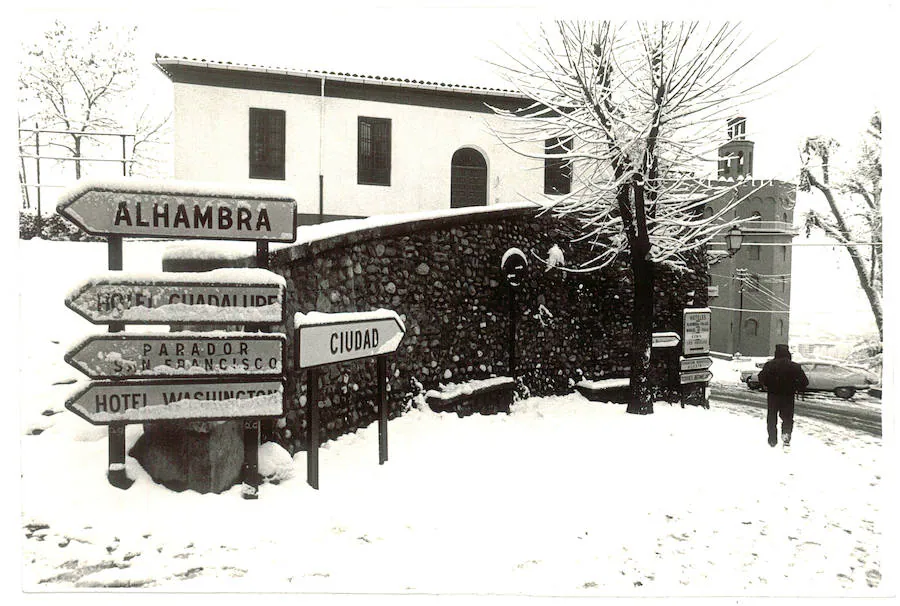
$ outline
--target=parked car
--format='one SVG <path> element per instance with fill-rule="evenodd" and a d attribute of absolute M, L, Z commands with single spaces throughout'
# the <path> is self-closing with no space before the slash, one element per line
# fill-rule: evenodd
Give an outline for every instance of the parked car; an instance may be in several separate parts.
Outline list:
<path fill-rule="evenodd" d="M 857 391 L 866 391 L 872 386 L 881 384 L 879 378 L 873 373 L 863 368 L 829 361 L 808 360 L 799 362 L 809 380 L 807 391 L 830 391 L 840 398 L 849 399 L 853 397 Z M 758 362 L 756 371 L 747 370 L 741 371 L 741 381 L 747 384 L 749 389 L 762 389 L 757 375 L 765 362 Z"/>

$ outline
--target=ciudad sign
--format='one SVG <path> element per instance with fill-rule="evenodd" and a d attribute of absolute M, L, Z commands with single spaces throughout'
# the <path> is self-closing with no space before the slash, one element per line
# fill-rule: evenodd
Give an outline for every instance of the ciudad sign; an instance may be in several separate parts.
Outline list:
<path fill-rule="evenodd" d="M 369 312 L 335 313 L 310 312 L 305 314 L 299 312 L 295 317 L 295 327 L 298 332 L 298 368 L 307 368 L 390 353 L 396 350 L 405 333 L 405 327 L 396 312 L 381 309 Z"/>

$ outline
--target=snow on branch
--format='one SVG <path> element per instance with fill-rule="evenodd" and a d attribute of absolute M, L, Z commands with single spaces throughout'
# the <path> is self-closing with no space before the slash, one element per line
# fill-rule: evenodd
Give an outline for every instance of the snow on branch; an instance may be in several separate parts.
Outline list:
<path fill-rule="evenodd" d="M 744 51 L 746 39 L 735 24 L 705 28 L 697 23 L 660 23 L 558 22 L 554 30 L 542 30 L 542 39 L 530 56 L 514 57 L 515 65 L 505 71 L 510 87 L 533 102 L 516 111 L 493 109 L 505 119 L 503 130 L 494 130 L 504 145 L 529 158 L 568 164 L 572 173 L 570 193 L 542 200 L 545 212 L 576 220 L 581 232 L 572 240 L 590 245 L 595 253 L 580 269 L 598 269 L 627 255 L 638 254 L 658 264 L 685 270 L 689 253 L 709 243 L 714 237 L 741 223 L 730 212 L 756 190 L 745 181 L 715 181 L 700 179 L 706 161 L 717 159 L 717 148 L 726 141 L 723 120 L 760 90 L 758 86 L 740 84 L 735 77 L 760 55 Z M 705 216 L 704 209 L 713 200 L 724 202 L 714 216 Z M 570 141 L 571 145 L 564 149 L 547 144 L 553 139 Z"/>

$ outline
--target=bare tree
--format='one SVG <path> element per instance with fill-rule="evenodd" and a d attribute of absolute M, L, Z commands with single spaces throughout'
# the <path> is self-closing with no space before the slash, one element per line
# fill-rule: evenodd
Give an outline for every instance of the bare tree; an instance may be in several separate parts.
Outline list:
<path fill-rule="evenodd" d="M 553 31 L 544 31 L 534 59 L 513 58 L 516 66 L 503 68 L 512 86 L 534 102 L 528 108 L 515 112 L 495 110 L 517 126 L 498 136 L 512 149 L 538 159 L 572 162 L 573 172 L 571 193 L 544 202 L 547 212 L 576 219 L 581 228 L 578 240 L 589 243 L 595 252 L 591 261 L 580 269 L 589 271 L 625 261 L 633 275 L 632 341 L 629 413 L 646 414 L 654 412 L 648 376 L 652 338 L 654 270 L 661 267 L 688 272 L 688 253 L 704 248 L 716 235 L 741 221 L 730 218 L 730 212 L 739 201 L 736 183 L 698 180 L 695 175 L 701 166 L 716 159 L 717 148 L 723 141 L 723 118 L 730 117 L 759 85 L 740 87 L 736 77 L 760 54 L 742 55 L 745 39 L 734 24 L 711 28 L 692 23 L 625 24 L 557 22 Z M 712 198 L 730 196 L 719 212 L 704 218 L 703 209 Z M 565 141 L 564 145 L 544 146 L 549 141 Z M 551 151 L 528 153 L 529 148 Z"/>
<path fill-rule="evenodd" d="M 131 110 L 130 97 L 137 84 L 137 65 L 133 49 L 136 28 L 112 29 L 98 23 L 85 32 L 72 31 L 64 22 L 56 21 L 39 42 L 25 47 L 19 74 L 19 98 L 20 122 L 37 122 L 43 129 L 57 129 L 69 132 L 63 139 L 56 138 L 48 144 L 59 147 L 74 159 L 76 179 L 82 177 L 82 159 L 91 140 L 90 132 L 113 131 L 134 134 L 131 152 L 159 141 L 169 120 L 168 116 L 152 118 L 152 110 L 146 105 L 134 115 L 128 115 Z"/>
<path fill-rule="evenodd" d="M 847 250 L 857 274 L 859 283 L 867 298 L 877 326 L 879 337 L 883 339 L 882 281 L 883 277 L 881 192 L 882 188 L 881 139 L 881 114 L 876 111 L 871 118 L 854 166 L 846 171 L 839 171 L 835 165 L 835 158 L 840 146 L 834 139 L 826 137 L 809 137 L 802 150 L 802 165 L 800 179 L 800 190 L 808 192 L 814 188 L 822 194 L 828 205 L 829 213 L 823 214 L 811 209 L 805 215 L 807 235 L 817 227 Z"/>

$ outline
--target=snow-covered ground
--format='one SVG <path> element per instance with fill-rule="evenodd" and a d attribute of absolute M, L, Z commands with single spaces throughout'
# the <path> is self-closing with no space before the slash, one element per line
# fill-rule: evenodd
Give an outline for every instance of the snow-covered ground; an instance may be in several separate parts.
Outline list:
<path fill-rule="evenodd" d="M 62 360 L 69 343 L 98 330 L 62 306 L 66 291 L 106 265 L 103 244 L 22 242 L 20 271 L 22 340 L 21 357 L 22 586 L 27 591 L 138 587 L 152 591 L 216 591 L 608 596 L 887 596 L 897 587 L 883 567 L 893 501 L 884 482 L 894 468 L 881 439 L 826 423 L 798 420 L 791 454 L 767 447 L 762 420 L 735 407 L 685 408 L 658 403 L 652 416 L 627 415 L 622 405 L 589 402 L 577 394 L 517 402 L 509 415 L 459 417 L 417 409 L 389 423 L 390 459 L 379 467 L 376 425 L 325 444 L 320 452 L 320 491 L 305 484 L 305 453 L 291 457 L 271 444 L 261 450 L 261 466 L 277 468 L 281 482 L 263 484 L 258 501 L 242 500 L 238 486 L 222 494 L 176 493 L 153 483 L 132 457 L 127 460 L 127 474 L 137 481 L 126 492 L 110 487 L 105 478 L 107 454 L 106 428 L 91 426 L 63 408 L 63 401 L 83 378 Z M 125 242 L 125 270 L 157 271 L 164 244 Z M 718 382 L 734 382 L 740 363 L 717 361 L 712 368 Z M 129 425 L 126 444 L 134 444 L 142 429 Z"/>

